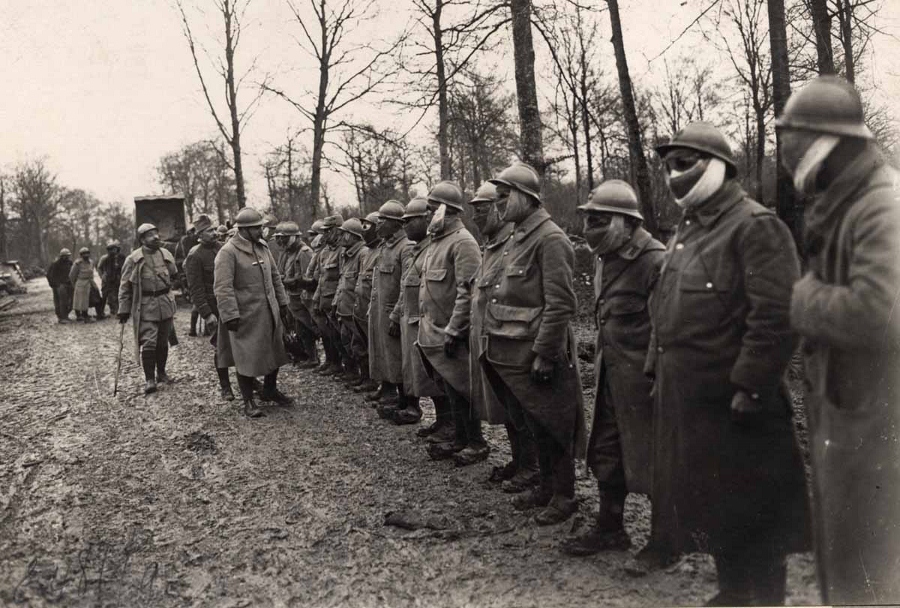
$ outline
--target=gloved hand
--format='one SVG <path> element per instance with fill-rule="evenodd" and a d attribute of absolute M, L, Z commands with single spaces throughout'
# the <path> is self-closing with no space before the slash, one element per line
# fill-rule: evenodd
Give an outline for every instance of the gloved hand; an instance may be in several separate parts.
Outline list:
<path fill-rule="evenodd" d="M 457 336 L 450 335 L 445 333 L 444 338 L 444 344 L 443 344 L 445 356 L 449 358 L 455 358 L 457 348 L 461 342 L 461 338 Z"/>
<path fill-rule="evenodd" d="M 122 313 L 118 313 L 117 318 L 118 316 L 119 323 L 123 324 L 127 323 L 130 317 L 130 313 L 126 312 Z"/>
<path fill-rule="evenodd" d="M 235 332 L 239 328 L 240 322 L 240 318 L 235 318 L 230 320 L 225 323 L 226 328 L 231 332 Z"/>
<path fill-rule="evenodd" d="M 399 337 L 401 334 L 401 329 L 400 324 L 394 321 L 391 321 L 388 328 L 388 335 L 392 337 Z"/>
<path fill-rule="evenodd" d="M 732 422 L 739 425 L 751 427 L 760 425 L 764 419 L 764 409 L 762 403 L 743 390 L 739 390 L 734 396 L 730 404 Z"/>
<path fill-rule="evenodd" d="M 548 384 L 552 381 L 556 363 L 538 354 L 532 363 L 530 375 L 532 381 L 536 384 Z"/>

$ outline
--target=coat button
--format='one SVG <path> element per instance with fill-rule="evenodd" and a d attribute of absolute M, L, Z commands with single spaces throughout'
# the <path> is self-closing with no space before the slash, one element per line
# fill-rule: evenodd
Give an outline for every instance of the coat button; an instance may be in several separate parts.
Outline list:
<path fill-rule="evenodd" d="M 711 282 L 707 282 L 706 285 L 706 286 L 708 289 L 712 289 L 713 288 L 713 284 Z"/>
<path fill-rule="evenodd" d="M 497 289 L 501 288 L 500 287 L 500 284 L 496 284 L 494 287 Z"/>
<path fill-rule="evenodd" d="M 492 303 L 496 303 L 497 301 L 496 297 L 495 299 L 494 297 L 491 301 Z"/>
<path fill-rule="evenodd" d="M 605 302 L 605 298 L 600 298 L 599 302 L 600 304 L 604 304 Z"/>
<path fill-rule="evenodd" d="M 682 243 L 678 243 L 675 247 L 676 250 L 680 250 L 684 248 L 684 244 Z"/>
<path fill-rule="evenodd" d="M 664 352 L 664 348 L 660 346 L 656 348 L 658 353 L 662 353 Z"/>
<path fill-rule="evenodd" d="M 606 321 L 606 319 L 605 318 L 600 320 L 600 325 L 605 325 Z"/>

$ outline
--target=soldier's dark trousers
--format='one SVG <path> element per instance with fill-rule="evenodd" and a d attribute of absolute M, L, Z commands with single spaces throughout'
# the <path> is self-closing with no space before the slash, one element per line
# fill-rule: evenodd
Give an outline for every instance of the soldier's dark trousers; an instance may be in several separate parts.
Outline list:
<path fill-rule="evenodd" d="M 336 315 L 329 314 L 327 317 L 329 330 L 333 346 L 335 359 L 334 362 L 346 370 L 348 363 L 348 354 L 345 350 L 342 341 L 341 330 L 340 323 Z"/>
<path fill-rule="evenodd" d="M 342 359 L 344 363 L 344 369 L 349 372 L 358 373 L 359 362 L 353 354 L 353 334 L 355 321 L 349 316 L 339 317 Z"/>
<path fill-rule="evenodd" d="M 138 335 L 142 365 L 146 380 L 154 380 L 156 374 L 161 375 L 165 374 L 169 344 L 168 340 L 173 324 L 173 317 L 162 321 L 151 321 L 141 320 L 139 324 Z"/>
<path fill-rule="evenodd" d="M 626 482 L 620 432 L 616 417 L 615 409 L 611 404 L 611 399 L 607 399 L 602 409 L 597 414 L 597 419 L 594 423 L 595 430 L 593 440 L 589 448 L 593 460 L 592 469 L 601 490 L 617 495 L 627 493 Z"/>
<path fill-rule="evenodd" d="M 227 367 L 216 367 L 216 359 L 214 355 L 214 364 L 221 388 L 230 388 L 230 382 L 229 375 Z"/>
<path fill-rule="evenodd" d="M 771 548 L 761 546 L 748 538 L 748 544 L 714 556 L 717 570 L 719 592 L 715 603 L 719 605 L 753 605 L 774 606 L 783 605 L 785 600 L 786 574 L 785 556 L 773 554 Z"/>
<path fill-rule="evenodd" d="M 53 289 L 54 308 L 56 314 L 59 319 L 66 319 L 72 311 L 72 289 L 70 285 L 60 285 Z"/>
<path fill-rule="evenodd" d="M 199 322 L 199 311 L 194 307 L 191 312 L 190 319 L 189 336 L 196 336 Z"/>
<path fill-rule="evenodd" d="M 480 420 L 474 411 L 469 400 L 452 386 L 441 378 L 439 384 L 449 401 L 455 428 L 455 443 L 467 446 L 479 447 L 485 445 L 485 440 L 482 433 Z"/>
<path fill-rule="evenodd" d="M 310 360 L 318 361 L 318 352 L 316 346 L 316 336 L 310 328 L 298 321 L 296 324 L 297 333 L 299 337 L 304 350 Z"/>
<path fill-rule="evenodd" d="M 237 373 L 238 385 L 243 400 L 249 400 L 253 398 L 255 377 L 249 376 L 245 376 Z M 263 385 L 263 394 L 269 394 L 277 388 L 277 383 L 278 369 L 275 370 L 264 376 Z"/>
<path fill-rule="evenodd" d="M 351 352 L 359 364 L 359 372 L 362 377 L 369 379 L 369 365 L 368 346 L 367 323 L 355 317 L 354 316 L 352 331 Z"/>
<path fill-rule="evenodd" d="M 118 284 L 113 285 L 104 285 L 101 289 L 101 295 L 102 301 L 98 308 L 97 307 L 98 312 L 104 312 L 107 306 L 109 307 L 109 315 L 116 315 L 118 312 Z"/>

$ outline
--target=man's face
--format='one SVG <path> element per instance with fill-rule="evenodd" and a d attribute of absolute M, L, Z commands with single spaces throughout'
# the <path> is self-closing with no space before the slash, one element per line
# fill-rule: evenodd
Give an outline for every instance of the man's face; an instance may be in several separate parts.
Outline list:
<path fill-rule="evenodd" d="M 400 222 L 397 220 L 386 218 L 379 218 L 377 222 L 376 234 L 379 238 L 386 239 L 394 235 L 401 226 Z"/>
<path fill-rule="evenodd" d="M 214 228 L 210 227 L 199 233 L 198 237 L 201 242 L 205 244 L 210 244 L 216 240 L 216 232 Z"/>
<path fill-rule="evenodd" d="M 259 242 L 262 238 L 263 230 L 263 226 L 255 226 L 251 227 L 241 228 L 239 230 L 243 232 L 246 239 L 252 242 Z"/>
<path fill-rule="evenodd" d="M 275 227 L 267 226 L 262 228 L 261 237 L 267 241 L 271 240 L 274 236 L 275 231 Z"/>
<path fill-rule="evenodd" d="M 420 242 L 425 238 L 429 221 L 428 215 L 423 216 L 419 216 L 405 219 L 403 223 L 403 228 L 408 238 L 416 242 Z"/>
<path fill-rule="evenodd" d="M 376 236 L 376 225 L 373 223 L 366 220 L 362 220 L 363 239 L 367 242 L 371 242 Z"/>
<path fill-rule="evenodd" d="M 813 132 L 791 129 L 780 129 L 778 133 L 780 137 L 781 145 L 781 158 L 782 164 L 792 177 L 806 152 L 819 136 Z"/>
<path fill-rule="evenodd" d="M 481 234 L 488 238 L 496 234 L 502 224 L 497 207 L 496 202 L 481 202 L 472 206 L 473 208 L 473 221 Z"/>
<path fill-rule="evenodd" d="M 81 259 L 86 260 L 88 260 L 90 256 L 89 252 L 82 252 L 81 254 L 80 252 Z"/>
<path fill-rule="evenodd" d="M 143 245 L 151 249 L 159 249 L 161 245 L 161 240 L 159 236 L 158 230 L 154 229 L 146 232 L 141 236 L 141 241 Z"/>
<path fill-rule="evenodd" d="M 283 235 L 279 235 L 275 237 L 275 241 L 278 246 L 282 248 L 287 248 L 288 244 L 289 237 Z"/>

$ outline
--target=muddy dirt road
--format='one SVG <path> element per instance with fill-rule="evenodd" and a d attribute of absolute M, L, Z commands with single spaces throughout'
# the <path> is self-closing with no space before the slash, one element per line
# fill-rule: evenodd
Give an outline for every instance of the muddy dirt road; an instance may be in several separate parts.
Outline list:
<path fill-rule="evenodd" d="M 119 325 L 114 321 L 85 325 L 56 325 L 47 289 L 35 281 L 13 314 L 0 319 L 0 605 L 131 606 L 620 606 L 701 604 L 715 593 L 715 572 L 708 557 L 690 554 L 668 570 L 642 579 L 629 578 L 622 569 L 628 552 L 578 559 L 560 554 L 557 542 L 596 508 L 592 478 L 579 469 L 580 515 L 572 522 L 544 529 L 510 507 L 509 497 L 485 481 L 493 464 L 502 464 L 509 455 L 496 447 L 488 462 L 464 469 L 428 460 L 414 427 L 395 427 L 379 419 L 360 397 L 310 373 L 284 368 L 280 380 L 283 390 L 298 399 L 294 408 L 267 408 L 268 417 L 248 422 L 234 405 L 218 400 L 210 347 L 204 338 L 187 338 L 188 311 L 181 310 L 176 321 L 182 343 L 171 351 L 169 371 L 178 381 L 146 399 L 140 395 L 140 376 L 127 345 L 119 397 L 111 397 Z M 819 603 L 810 555 L 790 559 L 788 591 L 791 604 Z M 640 546 L 646 539 L 649 509 L 646 499 L 631 497 L 626 512 L 627 527 Z M 431 526 L 412 531 L 384 525 L 390 512 L 412 514 Z M 503 446 L 501 429 L 490 429 L 493 446 Z"/>

